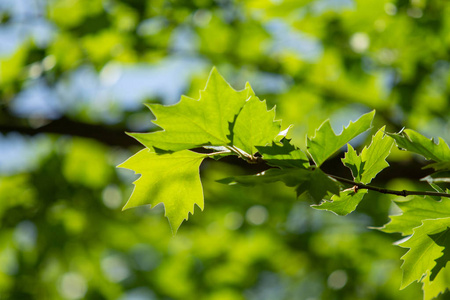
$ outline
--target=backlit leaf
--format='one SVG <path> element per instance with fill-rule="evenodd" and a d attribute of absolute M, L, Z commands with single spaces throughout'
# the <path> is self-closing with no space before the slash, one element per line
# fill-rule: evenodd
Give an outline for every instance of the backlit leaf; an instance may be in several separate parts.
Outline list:
<path fill-rule="evenodd" d="M 334 195 L 331 197 L 331 201 L 325 201 L 318 205 L 312 205 L 313 208 L 321 210 L 327 210 L 333 212 L 338 215 L 344 216 L 354 211 L 358 205 L 362 200 L 364 196 L 368 191 L 366 190 L 358 190 L 356 193 L 351 189 L 340 192 L 339 195 Z"/>
<path fill-rule="evenodd" d="M 205 155 L 186 150 L 173 153 L 158 154 L 146 148 L 131 157 L 118 167 L 130 169 L 141 175 L 134 183 L 135 187 L 133 193 L 123 209 L 149 204 L 153 207 L 163 202 L 165 209 L 165 214 L 171 224 L 172 230 L 175 233 L 183 221 L 188 219 L 189 213 L 193 214 L 195 204 L 203 210 L 204 204 L 202 187 L 199 174 L 199 167 Z"/>
<path fill-rule="evenodd" d="M 428 196 L 414 196 L 413 198 L 407 201 L 396 201 L 395 204 L 402 210 L 402 214 L 397 216 L 390 216 L 390 222 L 383 226 L 380 230 L 390 233 L 398 232 L 404 235 L 409 235 L 413 233 L 413 229 L 421 225 L 423 220 L 430 219 L 444 218 L 450 216 L 450 198 L 442 198 L 439 202 Z"/>
<path fill-rule="evenodd" d="M 165 106 L 157 104 L 148 105 L 150 109 L 157 119 L 153 122 L 165 130 L 148 133 L 129 133 L 135 138 L 148 148 L 158 148 L 163 150 L 176 151 L 186 149 L 190 149 L 204 145 L 210 145 L 221 146 L 230 144 L 230 123 L 234 122 L 235 118 L 247 100 L 255 94 L 247 83 L 246 89 L 239 91 L 234 90 L 214 68 L 211 72 L 205 88 L 200 94 L 199 101 L 182 95 L 180 102 L 171 106 Z"/>
<path fill-rule="evenodd" d="M 432 160 L 436 162 L 450 162 L 450 149 L 449 147 L 442 138 L 438 138 L 438 144 L 434 143 L 433 139 L 429 139 L 413 130 L 409 129 L 406 129 L 401 132 L 397 134 L 395 133 L 387 133 L 393 138 L 394 138 L 398 146 L 403 149 L 419 154 L 423 156 L 427 159 Z"/>
<path fill-rule="evenodd" d="M 281 146 L 277 144 L 273 143 L 271 146 L 257 147 L 258 151 L 262 156 L 262 158 L 268 165 L 283 168 L 309 168 L 309 162 L 308 158 L 305 153 L 301 150 L 292 145 L 288 139 L 284 139 L 281 141 L 282 145 Z"/>
<path fill-rule="evenodd" d="M 278 135 L 280 132 L 280 121 L 274 121 L 275 115 L 275 109 L 267 111 L 266 101 L 260 101 L 256 96 L 252 96 L 245 104 L 239 113 L 234 124 L 232 139 L 232 144 L 240 149 L 244 150 L 247 153 L 252 155 L 257 152 L 256 146 L 261 146 L 270 145 Z"/>
<path fill-rule="evenodd" d="M 433 280 L 430 279 L 430 276 L 425 276 L 422 280 L 422 287 L 424 294 L 423 300 L 430 300 L 436 297 L 440 294 L 446 291 L 450 285 L 450 267 L 446 267 L 441 269 Z"/>
<path fill-rule="evenodd" d="M 374 177 L 385 168 L 389 166 L 385 159 L 389 155 L 394 142 L 390 137 L 384 135 L 384 126 L 373 136 L 371 144 L 363 149 L 360 155 L 358 156 L 352 146 L 348 144 L 348 151 L 345 157 L 342 161 L 352 172 L 355 181 L 360 183 L 369 184 Z"/>
<path fill-rule="evenodd" d="M 403 262 L 402 266 L 403 276 L 401 288 L 404 288 L 414 281 L 421 281 L 424 276 L 430 276 L 433 269 L 436 264 L 436 260 L 440 258 L 443 254 L 442 252 L 443 248 L 435 240 L 439 240 L 439 243 L 444 242 L 443 238 L 448 235 L 443 234 L 450 225 L 450 219 L 448 216 L 447 218 L 431 219 L 423 221 L 421 226 L 417 227 L 413 230 L 413 235 L 407 240 L 399 245 L 405 248 L 410 248 L 408 252 L 402 257 Z"/>
<path fill-rule="evenodd" d="M 344 128 L 340 135 L 336 135 L 333 130 L 329 121 L 330 120 L 325 121 L 315 132 L 315 136 L 311 138 L 307 137 L 307 149 L 317 166 L 319 166 L 343 146 L 357 136 L 370 128 L 375 112 L 375 110 L 362 116 L 355 122 L 350 122 L 348 126 Z"/>

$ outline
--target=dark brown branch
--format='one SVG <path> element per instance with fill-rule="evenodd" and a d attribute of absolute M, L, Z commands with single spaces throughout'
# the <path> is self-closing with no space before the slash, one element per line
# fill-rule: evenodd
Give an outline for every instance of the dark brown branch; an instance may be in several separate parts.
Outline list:
<path fill-rule="evenodd" d="M 124 128 L 118 129 L 108 128 L 101 125 L 92 124 L 88 124 L 71 120 L 63 117 L 63 118 L 49 122 L 48 124 L 35 128 L 27 126 L 15 124 L 0 124 L 0 132 L 5 133 L 12 132 L 16 132 L 28 135 L 35 135 L 41 133 L 49 133 L 85 137 L 94 139 L 107 145 L 113 146 L 128 147 L 134 145 L 140 145 L 137 141 L 126 134 Z"/>
<path fill-rule="evenodd" d="M 422 191 L 392 190 L 386 189 L 364 184 L 362 183 L 358 183 L 348 179 L 333 175 L 327 174 L 329 177 L 333 178 L 338 181 L 349 184 L 355 186 L 359 189 L 365 189 L 374 191 L 385 194 L 389 194 L 406 197 L 406 196 L 411 195 L 424 195 L 431 196 L 446 197 L 450 198 L 450 194 L 430 191 Z"/>

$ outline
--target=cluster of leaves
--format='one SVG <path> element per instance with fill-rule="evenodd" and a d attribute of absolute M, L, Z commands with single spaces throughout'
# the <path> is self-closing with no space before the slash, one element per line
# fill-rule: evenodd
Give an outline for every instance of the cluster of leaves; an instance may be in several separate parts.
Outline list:
<path fill-rule="evenodd" d="M 200 165 L 206 157 L 217 159 L 233 154 L 251 163 L 265 162 L 271 168 L 256 175 L 239 176 L 222 179 L 221 183 L 250 185 L 280 181 L 295 189 L 297 196 L 306 198 L 313 202 L 312 206 L 317 209 L 328 210 L 340 215 L 346 215 L 353 212 L 368 192 L 368 188 L 356 188 L 369 184 L 378 173 L 390 165 L 386 161 L 394 144 L 404 150 L 418 154 L 434 162 L 426 167 L 434 169 L 434 173 L 424 179 L 439 193 L 445 194 L 439 184 L 450 180 L 446 173 L 450 170 L 450 148 L 441 138 L 437 144 L 416 132 L 406 129 L 399 133 L 385 133 L 385 127 L 380 128 L 372 138 L 371 144 L 358 153 L 348 142 L 371 128 L 375 111 L 369 112 L 345 127 L 339 135 L 335 134 L 329 121 L 325 121 L 316 131 L 314 137 L 307 137 L 305 153 L 286 137 L 290 127 L 282 131 L 280 121 L 275 120 L 275 109 L 267 110 L 266 103 L 255 95 L 248 83 L 243 91 L 235 91 L 214 68 L 198 100 L 183 96 L 180 102 L 172 106 L 154 104 L 148 106 L 157 119 L 153 122 L 164 129 L 156 132 L 130 134 L 146 147 L 123 163 L 119 167 L 131 169 L 142 176 L 134 182 L 135 188 L 124 209 L 148 204 L 155 206 L 162 203 L 173 232 L 177 231 L 182 222 L 193 212 L 195 204 L 203 210 L 204 202 L 199 170 Z M 399 216 L 393 216 L 392 221 L 380 229 L 386 232 L 399 232 L 409 237 L 398 245 L 410 249 L 403 257 L 403 288 L 415 281 L 422 281 L 425 299 L 430 299 L 445 291 L 450 285 L 450 269 L 445 266 L 450 257 L 450 199 L 433 196 L 415 196 L 407 200 L 397 203 L 404 213 Z M 341 162 L 352 171 L 353 179 L 353 188 L 346 189 L 338 177 L 324 173 L 320 168 L 323 163 L 347 143 L 348 150 Z"/>

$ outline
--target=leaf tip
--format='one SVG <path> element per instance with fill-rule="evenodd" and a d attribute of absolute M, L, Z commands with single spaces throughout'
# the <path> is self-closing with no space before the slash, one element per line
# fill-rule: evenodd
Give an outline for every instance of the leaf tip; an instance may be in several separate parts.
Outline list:
<path fill-rule="evenodd" d="M 209 83 L 211 79 L 216 78 L 220 78 L 225 81 L 225 80 L 218 70 L 216 66 L 213 66 L 211 70 L 207 81 L 207 86 L 208 84 Z"/>
<path fill-rule="evenodd" d="M 130 197 L 130 198 L 122 208 L 121 211 L 125 211 L 136 207 L 136 205 L 131 205 L 130 202 L 132 195 L 133 197 L 134 190 L 132 194 Z"/>
<path fill-rule="evenodd" d="M 172 226 L 172 224 L 169 219 L 169 224 L 171 231 L 173 237 L 175 237 L 176 234 L 178 230 L 181 225 L 181 223 L 176 227 Z"/>

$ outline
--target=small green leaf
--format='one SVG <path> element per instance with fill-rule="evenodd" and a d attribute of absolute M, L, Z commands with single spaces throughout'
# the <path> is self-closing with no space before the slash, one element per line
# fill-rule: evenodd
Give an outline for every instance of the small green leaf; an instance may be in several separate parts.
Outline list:
<path fill-rule="evenodd" d="M 267 162 L 268 165 L 283 168 L 309 168 L 309 162 L 308 158 L 305 153 L 301 150 L 292 145 L 288 139 L 284 139 L 281 141 L 282 145 L 280 146 L 274 143 L 273 142 L 271 146 L 257 147 L 258 151 L 262 156 L 262 159 Z"/>
<path fill-rule="evenodd" d="M 450 149 L 449 147 L 442 138 L 438 138 L 438 144 L 434 143 L 433 139 L 429 139 L 422 135 L 410 129 L 406 129 L 397 134 L 395 133 L 387 133 L 393 138 L 394 138 L 398 146 L 399 147 L 415 153 L 419 154 L 423 156 L 427 159 L 432 160 L 436 162 L 450 162 Z M 438 165 L 438 169 L 441 167 Z"/>
<path fill-rule="evenodd" d="M 371 127 L 371 124 L 374 117 L 375 110 L 360 117 L 356 122 L 352 122 L 344 129 L 340 135 L 336 136 L 330 124 L 329 120 L 325 121 L 316 131 L 315 136 L 311 138 L 307 137 L 307 149 L 317 166 L 319 166 L 343 146 L 351 140 Z"/>
<path fill-rule="evenodd" d="M 371 144 L 363 149 L 360 155 L 358 156 L 352 146 L 348 144 L 348 151 L 345 157 L 342 161 L 352 172 L 355 181 L 360 183 L 369 184 L 374 177 L 385 168 L 389 166 L 385 159 L 389 155 L 394 142 L 390 137 L 384 135 L 384 126 L 373 136 Z"/>
<path fill-rule="evenodd" d="M 355 193 L 353 190 L 349 189 L 349 190 L 342 191 L 339 195 L 333 195 L 330 201 L 324 201 L 319 205 L 312 205 L 313 208 L 321 210 L 327 210 L 332 212 L 338 215 L 343 216 L 347 215 L 355 210 L 358 205 L 362 200 L 364 196 L 368 191 L 366 190 L 359 190 Z"/>
<path fill-rule="evenodd" d="M 217 71 L 214 67 L 210 75 L 204 90 L 200 92 L 200 99 L 198 100 L 182 96 L 180 102 L 171 106 L 165 106 L 157 104 L 148 105 L 150 109 L 157 119 L 153 122 L 165 130 L 148 133 L 130 133 L 130 135 L 149 148 L 157 148 L 170 151 L 175 151 L 194 148 L 199 146 L 208 145 L 221 146 L 230 144 L 230 123 L 234 122 L 235 118 L 247 100 L 255 94 L 247 83 L 246 89 L 239 91 L 234 90 Z"/>
<path fill-rule="evenodd" d="M 403 274 L 401 289 L 405 288 L 414 281 L 420 281 L 425 276 L 430 276 L 432 270 L 436 264 L 436 260 L 443 255 L 441 246 L 433 240 L 432 236 L 436 237 L 436 235 L 445 231 L 450 225 L 450 219 L 448 216 L 447 218 L 431 219 L 423 221 L 421 226 L 417 227 L 413 230 L 413 235 L 407 240 L 399 245 L 402 247 L 411 249 L 402 257 L 403 262 L 402 266 Z M 437 235 L 441 237 L 437 239 L 441 241 L 442 235 Z"/>
<path fill-rule="evenodd" d="M 423 220 L 430 219 L 444 218 L 450 216 L 450 198 L 443 198 L 439 202 L 428 196 L 414 196 L 413 198 L 407 201 L 396 201 L 395 204 L 401 209 L 403 213 L 397 216 L 390 216 L 391 221 L 379 229 L 388 233 L 400 232 L 403 235 L 409 235 L 413 233 L 413 229 L 421 225 Z"/>
<path fill-rule="evenodd" d="M 251 155 L 255 154 L 257 150 L 256 146 L 264 146 L 272 143 L 280 132 L 281 121 L 274 121 L 275 115 L 275 108 L 269 111 L 267 111 L 266 101 L 260 101 L 256 96 L 252 96 L 245 104 L 239 113 L 234 124 L 232 138 L 232 144 L 242 150 Z"/>
<path fill-rule="evenodd" d="M 158 154 L 146 148 L 142 150 L 117 167 L 130 169 L 141 175 L 134 183 L 135 187 L 133 193 L 123 209 L 149 204 L 153 207 L 163 202 L 165 209 L 165 215 L 168 219 L 173 232 L 175 233 L 183 221 L 188 219 L 189 213 L 194 214 L 194 204 L 197 204 L 203 211 L 204 203 L 202 187 L 200 180 L 199 167 L 206 155 L 185 150 L 173 153 L 162 154 Z"/>

